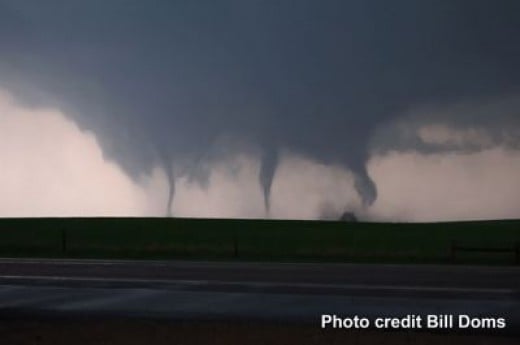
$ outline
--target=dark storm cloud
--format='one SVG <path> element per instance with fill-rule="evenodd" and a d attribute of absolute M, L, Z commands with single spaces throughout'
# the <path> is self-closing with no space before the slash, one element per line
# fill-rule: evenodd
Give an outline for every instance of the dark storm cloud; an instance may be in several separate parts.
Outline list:
<path fill-rule="evenodd" d="M 59 106 L 73 116 L 80 125 L 96 131 L 106 154 L 135 176 L 160 162 L 167 171 L 173 196 L 175 175 L 205 176 L 198 162 L 211 155 L 218 139 L 223 136 L 240 137 L 263 151 L 259 180 L 265 192 L 267 205 L 272 179 L 276 172 L 279 149 L 289 149 L 328 164 L 342 164 L 354 171 L 356 187 L 367 205 L 376 198 L 376 189 L 366 170 L 370 139 L 375 129 L 413 107 L 471 101 L 508 95 L 517 95 L 520 88 L 519 1 L 507 1 L 177 1 L 3 1 L 0 6 L 0 82 L 27 103 Z M 452 114 L 456 121 L 471 125 L 501 122 L 518 126 L 518 117 L 483 113 L 471 116 Z"/>

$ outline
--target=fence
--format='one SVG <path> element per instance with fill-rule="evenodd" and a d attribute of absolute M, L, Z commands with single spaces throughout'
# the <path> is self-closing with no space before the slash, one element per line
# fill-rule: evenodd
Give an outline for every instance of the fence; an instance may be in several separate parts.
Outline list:
<path fill-rule="evenodd" d="M 454 243 L 515 243 L 520 242 L 520 221 L 503 221 L 415 224 L 329 222 L 307 221 L 237 220 L 155 218 L 60 218 L 54 219 L 0 219 L 0 256 L 116 258 L 171 259 L 177 258 L 188 259 L 323 261 L 406 262 L 421 262 L 442 263 L 453 262 Z M 514 263 L 510 255 L 490 255 L 485 251 L 473 251 L 472 255 L 457 255 L 455 262 L 495 263 Z M 455 252 L 460 252 L 462 248 L 455 247 Z"/>

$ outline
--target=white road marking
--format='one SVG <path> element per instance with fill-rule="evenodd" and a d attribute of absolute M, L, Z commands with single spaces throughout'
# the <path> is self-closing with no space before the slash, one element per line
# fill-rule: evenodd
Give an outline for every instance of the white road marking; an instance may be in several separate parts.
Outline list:
<path fill-rule="evenodd" d="M 36 264 L 59 265 L 89 265 L 112 266 L 138 265 L 161 266 L 207 267 L 226 268 L 253 267 L 271 268 L 289 266 L 294 269 L 304 269 L 314 267 L 325 267 L 346 268 L 363 267 L 368 269 L 376 267 L 381 268 L 401 268 L 405 270 L 411 270 L 419 268 L 426 270 L 439 269 L 449 272 L 450 271 L 464 270 L 469 271 L 491 271 L 495 273 L 509 273 L 520 274 L 520 266 L 458 265 L 426 264 L 399 264 L 385 263 L 381 264 L 373 263 L 353 263 L 331 262 L 324 263 L 306 262 L 278 262 L 238 261 L 199 261 L 177 260 L 142 260 L 120 259 L 78 259 L 56 258 L 0 258 L 0 264 Z"/>
<path fill-rule="evenodd" d="M 111 278 L 89 277 L 42 276 L 34 276 L 0 275 L 0 280 L 22 281 L 59 282 L 89 282 L 130 284 L 162 284 L 181 287 L 186 286 L 190 287 L 205 286 L 230 287 L 263 288 L 280 288 L 325 289 L 377 291 L 411 292 L 442 292 L 465 293 L 476 293 L 506 295 L 512 294 L 519 291 L 513 289 L 499 288 L 478 288 L 456 287 L 416 286 L 373 285 L 363 284 L 330 284 L 308 283 L 290 283 L 268 282 L 231 281 L 197 280 L 137 279 Z"/>

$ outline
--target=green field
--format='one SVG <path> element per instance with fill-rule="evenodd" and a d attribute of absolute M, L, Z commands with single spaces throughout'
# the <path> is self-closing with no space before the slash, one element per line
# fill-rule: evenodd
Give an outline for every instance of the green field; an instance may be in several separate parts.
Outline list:
<path fill-rule="evenodd" d="M 29 218 L 25 219 L 0 219 L 0 257 L 42 257 L 172 259 L 292 261 L 304 261 L 377 262 L 515 264 L 518 254 L 513 250 L 520 242 L 520 220 L 416 224 L 384 223 L 357 223 L 312 221 L 244 220 L 154 218 Z M 506 250 L 502 252 L 486 251 L 469 252 L 457 250 L 453 256 L 454 244 L 476 248 L 501 248 Z"/>

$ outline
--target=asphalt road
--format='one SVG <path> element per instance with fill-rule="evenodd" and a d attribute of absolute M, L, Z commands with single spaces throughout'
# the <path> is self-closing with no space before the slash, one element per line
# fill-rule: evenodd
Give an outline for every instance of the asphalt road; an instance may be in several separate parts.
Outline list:
<path fill-rule="evenodd" d="M 122 279 L 135 280 L 190 280 L 222 282 L 268 282 L 292 284 L 304 283 L 313 284 L 352 284 L 425 287 L 468 288 L 475 289 L 513 289 L 520 288 L 520 268 L 516 267 L 435 265 L 402 265 L 348 264 L 266 263 L 236 262 L 151 261 L 99 260 L 24 259 L 0 259 L 0 277 L 11 276 L 25 277 L 30 276 L 74 278 Z"/>
<path fill-rule="evenodd" d="M 407 265 L 268 263 L 222 262 L 140 261 L 0 259 L 0 314 L 5 316 L 16 314 L 65 315 L 69 314 L 126 316 L 192 319 L 257 319 L 314 322 L 318 325 L 321 314 L 356 315 L 369 317 L 438 314 L 466 314 L 478 317 L 505 317 L 508 332 L 520 331 L 520 269 L 516 267 Z"/>

